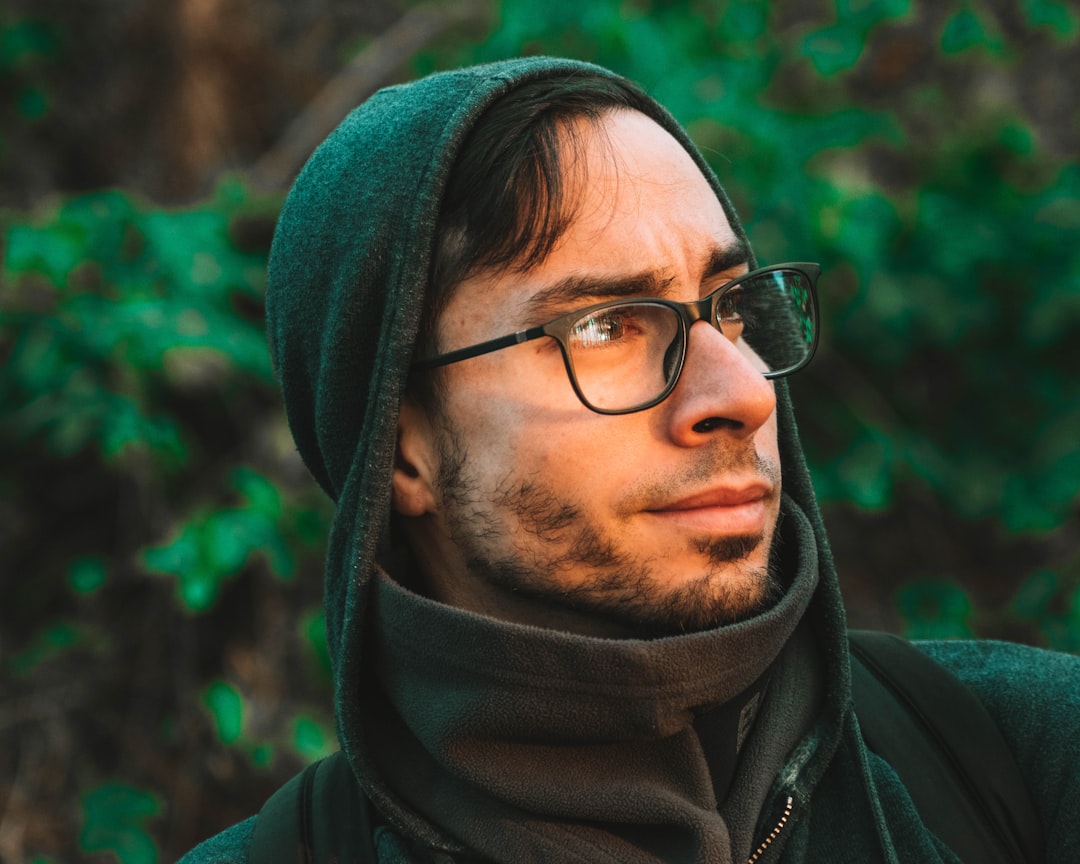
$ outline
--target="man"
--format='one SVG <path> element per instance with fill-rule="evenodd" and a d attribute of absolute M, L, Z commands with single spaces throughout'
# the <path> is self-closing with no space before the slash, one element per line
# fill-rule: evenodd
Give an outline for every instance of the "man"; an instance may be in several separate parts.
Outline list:
<path fill-rule="evenodd" d="M 711 171 L 670 116 L 632 84 L 586 64 L 537 58 L 447 73 L 379 93 L 353 113 L 310 160 L 286 203 L 272 249 L 268 303 L 270 335 L 294 435 L 308 467 L 338 505 L 328 553 L 326 605 L 342 756 L 306 773 L 250 820 L 205 843 L 184 861 L 294 860 L 298 841 L 318 860 L 407 861 L 956 861 L 925 821 L 894 768 L 868 750 L 851 706 L 847 636 L 836 578 L 782 379 L 810 361 L 816 343 L 815 264 L 758 267 L 738 220 Z M 1019 763 L 1039 816 L 1049 860 L 1067 860 L 1080 843 L 1080 775 L 1076 750 L 1080 660 L 1030 649 L 969 643 L 923 646 L 981 696 Z"/>

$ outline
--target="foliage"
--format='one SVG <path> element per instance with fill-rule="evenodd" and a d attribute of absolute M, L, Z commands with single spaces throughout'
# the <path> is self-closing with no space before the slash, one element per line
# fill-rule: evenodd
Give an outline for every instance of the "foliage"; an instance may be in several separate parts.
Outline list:
<path fill-rule="evenodd" d="M 1075 68 L 1080 19 L 1066 2 L 1026 0 L 1008 11 L 978 0 L 919 5 L 906 0 L 729 0 L 555 0 L 542 4 L 503 0 L 484 39 L 449 38 L 414 60 L 410 73 L 531 52 L 590 58 L 639 80 L 689 128 L 730 193 L 763 261 L 821 259 L 825 343 L 813 365 L 793 381 L 805 442 L 857 624 L 884 624 L 917 636 L 1004 635 L 1080 651 L 1080 326 L 1080 179 L 1077 110 L 1064 69 Z M 279 194 L 257 194 L 245 179 L 223 175 L 210 195 L 187 207 L 167 207 L 127 189 L 70 194 L 4 214 L 0 282 L 0 544 L 1 685 L 12 706 L 0 729 L 1 771 L 18 789 L 5 816 L 31 825 L 19 855 L 68 860 L 88 852 L 136 863 L 174 856 L 198 838 L 248 815 L 285 776 L 336 746 L 329 717 L 329 662 L 319 601 L 321 548 L 330 510 L 296 460 L 261 332 L 264 267 Z M 0 16 L 0 92 L 5 93 L 0 161 L 12 177 L 12 148 L 55 119 L 61 70 L 74 51 L 59 15 Z"/>
<path fill-rule="evenodd" d="M 88 852 L 113 852 L 121 864 L 153 864 L 159 859 L 156 844 L 142 823 L 160 813 L 161 805 L 154 797 L 139 790 L 119 784 L 109 784 L 87 793 L 82 800 L 83 813 L 80 846 Z"/>
<path fill-rule="evenodd" d="M 199 794 L 246 772 L 269 785 L 332 747 L 324 637 L 318 631 L 319 566 L 329 507 L 297 464 L 264 344 L 262 303 L 268 242 L 279 198 L 254 196 L 240 181 L 229 179 L 208 200 L 187 209 L 165 209 L 120 190 L 79 195 L 6 220 L 0 327 L 0 411 L 5 574 L 32 573 L 34 578 L 4 581 L 0 605 L 4 610 L 4 690 L 27 709 L 24 725 L 59 709 L 84 731 L 52 752 L 18 757 L 17 763 L 52 778 L 66 761 L 79 766 L 69 781 L 82 790 L 80 810 L 53 813 L 57 837 L 76 837 L 83 852 L 109 851 L 122 862 L 157 862 L 156 826 L 177 798 L 206 813 L 200 835 L 218 826 L 212 794 Z M 254 665 L 230 622 L 242 621 L 262 653 L 279 656 L 281 669 Z M 279 647 L 294 604 L 310 611 L 304 628 L 293 622 L 293 659 Z M 163 753 L 135 773 L 124 773 L 122 752 Z M 198 756 L 212 740 L 222 755 L 208 762 Z M 77 685 L 63 683 L 72 667 L 85 669 Z M 43 692 L 67 700 L 62 706 L 37 701 Z M 247 605 L 256 586 L 261 600 L 254 610 Z M 91 743 L 104 735 L 113 743 L 105 748 Z"/>

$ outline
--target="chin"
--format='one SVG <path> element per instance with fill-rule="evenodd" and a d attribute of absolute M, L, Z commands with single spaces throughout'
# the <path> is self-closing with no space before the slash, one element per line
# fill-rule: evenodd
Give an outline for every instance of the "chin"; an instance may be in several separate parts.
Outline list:
<path fill-rule="evenodd" d="M 622 584 L 619 591 L 605 591 L 563 598 L 578 614 L 591 615 L 622 628 L 626 634 L 643 638 L 656 638 L 704 631 L 738 623 L 754 617 L 772 606 L 783 592 L 767 564 L 755 564 L 745 561 L 730 562 L 724 567 L 711 566 L 705 571 L 675 586 L 668 579 L 662 584 Z"/>

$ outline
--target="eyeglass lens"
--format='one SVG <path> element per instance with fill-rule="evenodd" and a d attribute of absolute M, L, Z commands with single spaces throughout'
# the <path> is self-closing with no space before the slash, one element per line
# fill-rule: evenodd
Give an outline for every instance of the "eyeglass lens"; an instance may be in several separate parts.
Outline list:
<path fill-rule="evenodd" d="M 582 397 L 595 408 L 608 411 L 622 411 L 646 404 L 661 395 L 681 369 L 686 339 L 682 336 L 683 318 L 675 308 L 655 301 L 626 302 L 595 310 L 571 325 L 565 347 Z M 773 377 L 795 369 L 808 358 L 814 343 L 815 320 L 808 278 L 799 270 L 780 269 L 759 274 L 721 290 L 715 303 L 716 325 L 763 373 Z"/>

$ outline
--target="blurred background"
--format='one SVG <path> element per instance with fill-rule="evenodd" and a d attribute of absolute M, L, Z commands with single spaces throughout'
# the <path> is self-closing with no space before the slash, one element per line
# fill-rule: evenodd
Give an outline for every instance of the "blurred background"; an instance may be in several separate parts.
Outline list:
<path fill-rule="evenodd" d="M 549 52 L 600 62 L 641 82 L 687 126 L 732 194 L 762 261 L 820 260 L 825 342 L 813 366 L 792 380 L 802 428 L 854 623 L 922 637 L 990 636 L 1080 652 L 1080 100 L 1080 14 L 1065 0 L 482 0 L 418 5 L 398 0 L 7 0 L 0 9 L 0 862 L 171 861 L 199 840 L 256 811 L 272 790 L 307 762 L 336 749 L 320 598 L 322 543 L 332 511 L 294 455 L 261 329 L 265 260 L 281 196 L 315 143 L 377 87 L 457 64 Z"/>

